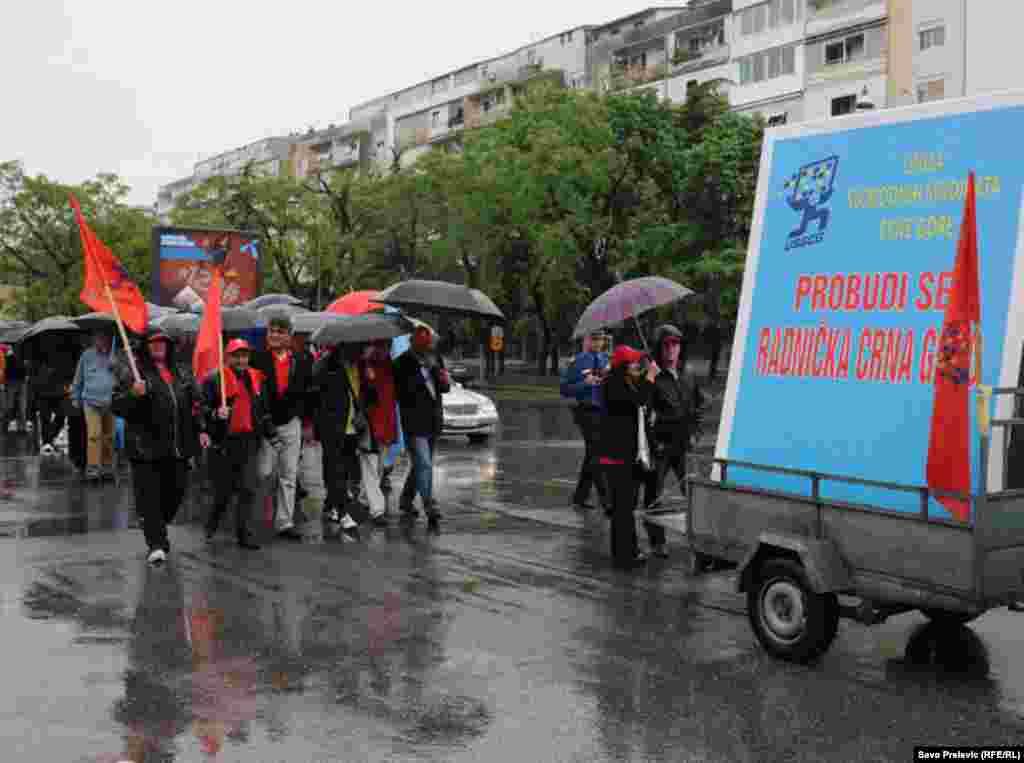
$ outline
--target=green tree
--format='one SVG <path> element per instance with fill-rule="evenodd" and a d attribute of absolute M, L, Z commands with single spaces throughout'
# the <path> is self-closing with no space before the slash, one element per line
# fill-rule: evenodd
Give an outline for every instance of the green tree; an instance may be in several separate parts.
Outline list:
<path fill-rule="evenodd" d="M 68 200 L 72 193 L 78 198 L 87 221 L 97 235 L 117 256 L 135 281 L 145 291 L 151 275 L 151 233 L 156 220 L 151 214 L 125 204 L 130 188 L 114 174 L 104 173 L 79 185 L 60 184 L 43 175 L 27 176 L 19 162 L 0 163 L 0 281 L 18 288 L 8 311 L 15 317 L 33 320 L 56 314 L 75 315 L 87 312 L 89 308 L 79 301 L 84 269 L 79 232 Z"/>

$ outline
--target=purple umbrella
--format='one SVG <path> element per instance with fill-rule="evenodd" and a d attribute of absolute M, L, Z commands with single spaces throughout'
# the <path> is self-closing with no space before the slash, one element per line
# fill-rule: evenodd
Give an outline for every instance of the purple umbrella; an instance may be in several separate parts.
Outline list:
<path fill-rule="evenodd" d="M 573 339 L 578 338 L 590 333 L 631 319 L 636 320 L 637 316 L 652 309 L 674 303 L 694 294 L 692 290 L 666 278 L 652 276 L 634 279 L 617 284 L 600 296 L 589 305 L 580 319 L 573 333 Z"/>

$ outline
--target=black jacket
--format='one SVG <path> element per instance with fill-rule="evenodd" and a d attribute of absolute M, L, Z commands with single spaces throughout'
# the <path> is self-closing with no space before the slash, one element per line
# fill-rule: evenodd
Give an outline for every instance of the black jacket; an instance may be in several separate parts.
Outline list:
<path fill-rule="evenodd" d="M 279 394 L 276 370 L 272 353 L 268 351 L 262 351 L 254 354 L 250 365 L 265 374 L 264 382 L 268 404 L 272 420 L 275 426 L 283 426 L 295 418 L 301 419 L 307 415 L 307 405 L 312 374 L 312 361 L 307 353 L 291 354 L 288 386 L 283 397 Z"/>
<path fill-rule="evenodd" d="M 688 443 L 691 436 L 696 433 L 700 425 L 703 397 L 694 379 L 680 369 L 677 377 L 664 368 L 655 379 L 650 402 L 650 408 L 654 415 L 653 434 L 657 441 Z"/>
<path fill-rule="evenodd" d="M 430 371 L 436 395 L 432 396 L 421 373 L 422 363 L 413 351 L 409 350 L 394 360 L 394 375 L 397 398 L 400 408 L 403 437 L 436 437 L 440 435 L 443 425 L 443 410 L 442 395 L 450 390 L 450 385 L 442 385 L 439 370 L 444 367 L 442 359 L 438 355 L 438 364 Z"/>
<path fill-rule="evenodd" d="M 173 381 L 170 385 L 165 382 L 153 364 L 140 354 L 137 358 L 139 372 L 147 386 L 147 394 L 136 398 L 131 391 L 134 378 L 127 363 L 118 363 L 113 367 L 115 383 L 112 399 L 112 412 L 125 420 L 125 450 L 129 460 L 149 462 L 166 459 L 187 459 L 197 456 L 199 451 L 199 435 L 206 430 L 198 388 L 190 372 L 174 364 L 173 355 L 168 358 Z"/>
<path fill-rule="evenodd" d="M 351 385 L 340 355 L 335 351 L 320 359 L 313 368 L 309 400 L 317 438 L 321 441 L 337 441 L 344 437 L 351 407 L 353 403 Z M 366 384 L 364 379 L 360 385 L 359 399 L 355 401 L 361 414 L 361 426 L 357 422 L 357 434 L 362 434 L 368 426 L 367 411 L 370 406 L 376 403 L 377 393 L 374 387 Z"/>
<path fill-rule="evenodd" d="M 621 461 L 628 465 L 636 462 L 638 455 L 638 432 L 639 408 L 649 403 L 654 386 L 644 376 L 635 386 L 629 384 L 626 380 L 624 367 L 619 367 L 608 376 L 603 386 L 605 412 L 601 420 L 598 457 Z"/>
<path fill-rule="evenodd" d="M 220 372 L 213 372 L 202 386 L 202 393 L 207 430 L 214 442 L 219 444 L 228 438 L 260 437 L 271 440 L 276 434 L 267 403 L 266 392 L 266 378 L 261 384 L 259 390 L 253 389 L 249 373 L 236 374 L 240 383 L 246 384 L 252 405 L 252 416 L 253 432 L 234 434 L 229 433 L 230 417 L 226 420 L 219 419 L 216 414 L 221 404 Z M 238 395 L 228 395 L 227 402 L 229 409 L 233 409 Z"/>

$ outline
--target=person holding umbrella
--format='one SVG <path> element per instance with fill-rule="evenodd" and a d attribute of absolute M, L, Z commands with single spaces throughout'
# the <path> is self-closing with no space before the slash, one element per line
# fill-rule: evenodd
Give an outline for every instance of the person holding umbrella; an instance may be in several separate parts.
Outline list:
<path fill-rule="evenodd" d="M 373 343 L 369 346 L 362 365 L 363 379 L 367 386 L 375 388 L 374 402 L 368 406 L 369 429 L 371 436 L 372 450 L 360 450 L 362 482 L 370 508 L 371 520 L 378 526 L 387 526 L 387 501 L 384 488 L 387 475 L 383 471 L 384 454 L 392 448 L 398 439 L 398 422 L 394 376 L 390 355 L 390 343 L 385 339 Z"/>
<path fill-rule="evenodd" d="M 314 365 L 310 396 L 314 412 L 316 438 L 321 443 L 322 453 L 323 477 L 326 486 L 325 517 L 330 522 L 339 523 L 346 532 L 354 532 L 358 526 L 351 516 L 350 509 L 356 500 L 360 478 L 359 447 L 370 429 L 365 408 L 376 401 L 374 387 L 364 384 L 358 369 L 363 352 L 363 344 L 359 343 L 337 344 L 330 353 L 320 358 Z"/>
<path fill-rule="evenodd" d="M 646 428 L 646 411 L 660 367 L 652 361 L 645 366 L 646 354 L 622 344 L 612 355 L 611 371 L 604 385 L 605 414 L 601 424 L 599 452 L 599 462 L 605 474 L 611 510 L 611 553 L 615 566 L 625 569 L 637 568 L 646 562 L 646 555 L 639 552 L 634 516 L 640 482 L 644 473 L 652 467 Z"/>
<path fill-rule="evenodd" d="M 223 369 L 224 380 L 222 388 L 220 371 L 212 373 L 204 384 L 203 395 L 210 420 L 209 427 L 217 446 L 211 465 L 215 486 L 214 504 L 206 525 L 206 540 L 210 543 L 214 539 L 221 519 L 233 497 L 236 498 L 235 527 L 238 546 L 248 550 L 257 550 L 261 547 L 253 541 L 248 529 L 248 521 L 256 491 L 259 450 L 265 437 L 276 447 L 277 434 L 272 422 L 266 400 L 263 375 L 249 366 L 251 346 L 243 339 L 233 339 L 225 349 L 229 365 Z M 226 398 L 226 405 L 221 402 L 222 391 Z"/>
<path fill-rule="evenodd" d="M 414 331 L 410 349 L 394 360 L 394 375 L 403 431 L 412 460 L 412 466 L 401 494 L 399 507 L 405 521 L 415 520 L 417 514 L 413 503 L 418 492 L 429 521 L 436 525 L 441 516 L 433 496 L 433 456 L 436 440 L 441 434 L 443 423 L 443 410 L 442 395 L 450 391 L 450 378 L 441 358 L 434 353 L 436 338 L 430 328 L 420 325 Z"/>
<path fill-rule="evenodd" d="M 151 564 L 163 564 L 170 550 L 167 528 L 179 510 L 186 491 L 190 461 L 211 444 L 201 412 L 200 392 L 191 375 L 177 365 L 173 341 L 161 330 L 151 330 L 147 335 L 143 351 L 139 355 L 138 370 L 142 380 L 136 382 L 126 364 L 120 362 L 114 368 L 115 382 L 111 405 L 112 413 L 124 419 L 126 426 L 125 448 L 131 465 L 135 503 L 149 551 L 148 560 Z"/>

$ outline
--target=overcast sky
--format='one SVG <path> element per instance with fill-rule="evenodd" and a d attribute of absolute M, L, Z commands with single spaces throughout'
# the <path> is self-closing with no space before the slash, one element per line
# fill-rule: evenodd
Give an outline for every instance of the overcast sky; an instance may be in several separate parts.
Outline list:
<path fill-rule="evenodd" d="M 152 204 L 160 184 L 190 174 L 195 161 L 270 135 L 346 121 L 350 106 L 582 24 L 600 24 L 653 5 L 679 5 L 635 0 L 561 0 L 549 2 L 336 3 L 299 0 L 278 4 L 212 0 L 177 0 L 173 2 L 99 2 L 95 0 L 7 0 L 0 5 L 2 96 L 0 123 L 0 160 L 20 159 L 30 174 L 43 173 L 60 182 L 79 183 L 101 172 L 118 172 L 132 187 L 131 204 Z"/>

